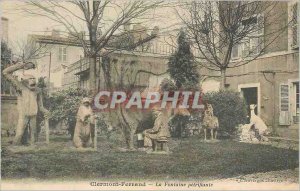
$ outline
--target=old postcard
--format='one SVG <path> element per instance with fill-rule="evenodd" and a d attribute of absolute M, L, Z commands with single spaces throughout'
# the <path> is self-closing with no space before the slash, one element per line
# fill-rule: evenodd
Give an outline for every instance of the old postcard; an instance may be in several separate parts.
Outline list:
<path fill-rule="evenodd" d="M 1 190 L 214 190 L 299 190 L 299 2 L 295 0 L 283 1 L 131 0 L 68 0 L 63 1 L 45 0 L 1 0 L 1 7 Z"/>

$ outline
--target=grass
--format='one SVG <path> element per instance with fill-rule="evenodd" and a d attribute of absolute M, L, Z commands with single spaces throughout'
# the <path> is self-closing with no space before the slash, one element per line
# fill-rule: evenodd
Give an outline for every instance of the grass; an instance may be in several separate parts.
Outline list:
<path fill-rule="evenodd" d="M 203 179 L 226 178 L 247 174 L 278 170 L 293 169 L 298 167 L 298 151 L 287 149 L 276 148 L 269 145 L 264 145 L 241 143 L 228 140 L 212 143 L 206 143 L 201 141 L 196 137 L 180 140 L 174 140 L 170 141 L 169 145 L 173 153 L 168 155 L 153 155 L 142 152 L 120 152 L 110 143 L 106 139 L 102 138 L 98 141 L 98 151 L 93 151 L 79 152 L 74 149 L 71 149 L 69 140 L 65 137 L 54 137 L 50 146 L 39 146 L 29 149 L 20 148 L 12 152 L 5 145 L 2 149 L 2 166 L 1 170 L 2 178 L 6 179 L 17 178 L 60 179 L 70 180 L 79 179 L 148 179 L 179 179 L 183 180 L 194 179 Z"/>

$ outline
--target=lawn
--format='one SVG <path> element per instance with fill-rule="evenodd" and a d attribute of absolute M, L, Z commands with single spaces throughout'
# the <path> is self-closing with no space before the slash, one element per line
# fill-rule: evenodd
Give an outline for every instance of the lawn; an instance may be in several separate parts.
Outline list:
<path fill-rule="evenodd" d="M 227 178 L 240 175 L 278 170 L 293 169 L 298 167 L 298 151 L 273 147 L 269 145 L 264 145 L 241 143 L 230 140 L 223 140 L 219 142 L 211 143 L 202 142 L 199 138 L 195 137 L 178 140 L 173 140 L 169 143 L 172 153 L 168 155 L 148 154 L 141 152 L 119 152 L 114 145 L 101 138 L 98 143 L 99 147 L 97 151 L 91 151 L 79 152 L 70 147 L 71 144 L 66 137 L 55 137 L 49 147 L 42 146 L 27 151 L 11 152 L 3 143 L 2 152 L 2 164 L 1 173 L 3 179 L 18 178 L 59 179 L 71 180 L 82 179 L 149 179 L 204 179 Z"/>

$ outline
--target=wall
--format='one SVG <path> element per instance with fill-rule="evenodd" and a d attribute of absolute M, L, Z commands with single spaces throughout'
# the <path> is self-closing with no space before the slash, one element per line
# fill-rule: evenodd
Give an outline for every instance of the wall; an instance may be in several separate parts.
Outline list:
<path fill-rule="evenodd" d="M 14 96 L 1 96 L 1 130 L 15 129 L 17 125 L 18 119 L 17 100 L 18 99 Z"/>
<path fill-rule="evenodd" d="M 53 87 L 51 88 L 61 88 L 63 84 L 63 78 L 65 70 L 69 65 L 77 61 L 82 57 L 83 57 L 83 48 L 80 47 L 61 45 L 47 45 L 47 51 L 48 53 L 43 57 L 37 60 L 36 59 L 37 69 L 37 77 L 44 77 L 48 78 L 49 74 L 50 54 L 51 51 L 51 66 L 50 83 L 51 83 Z M 66 47 L 67 49 L 67 59 L 64 63 L 63 61 L 59 61 L 59 47 L 61 46 Z"/>
<path fill-rule="evenodd" d="M 152 54 L 146 53 L 127 53 L 121 52 L 123 53 L 113 53 L 109 56 L 111 64 L 111 72 L 112 84 L 117 87 L 123 79 L 123 85 L 128 85 L 133 83 L 137 86 L 142 87 L 147 87 L 149 84 L 149 80 L 152 75 L 152 80 L 157 77 L 150 73 L 158 74 L 162 74 L 166 72 L 167 68 L 168 57 L 164 56 L 160 56 Z M 102 82 L 100 86 L 105 88 L 102 69 L 100 73 L 101 78 L 100 82 Z M 138 72 L 142 70 L 148 72 Z M 157 78 L 161 78 L 158 75 Z"/>
<path fill-rule="evenodd" d="M 263 57 L 249 63 L 249 64 L 236 68 L 227 70 L 227 76 L 234 75 L 231 77 L 227 77 L 226 81 L 229 85 L 229 88 L 236 91 L 238 90 L 238 86 L 242 84 L 259 83 L 261 91 L 260 98 L 261 102 L 260 109 L 260 117 L 265 121 L 268 126 L 272 126 L 276 130 L 282 131 L 282 128 L 286 128 L 286 127 L 279 125 L 279 88 L 280 83 L 288 83 L 289 79 L 299 79 L 298 71 L 299 56 L 299 52 L 285 52 L 276 56 L 266 57 L 268 56 Z M 298 124 L 293 124 L 287 128 L 297 130 L 291 135 L 286 135 L 290 137 L 298 137 Z M 265 71 L 265 74 L 262 72 Z"/>
<path fill-rule="evenodd" d="M 266 47 L 265 49 L 265 53 L 269 53 L 279 51 L 283 51 L 288 50 L 288 17 L 288 2 L 282 2 L 273 2 L 274 4 L 276 3 L 275 7 L 274 5 L 267 7 L 271 10 L 266 10 L 265 15 L 265 23 L 264 34 L 266 34 L 264 43 Z M 270 2 L 266 2 L 264 3 L 268 3 Z"/>

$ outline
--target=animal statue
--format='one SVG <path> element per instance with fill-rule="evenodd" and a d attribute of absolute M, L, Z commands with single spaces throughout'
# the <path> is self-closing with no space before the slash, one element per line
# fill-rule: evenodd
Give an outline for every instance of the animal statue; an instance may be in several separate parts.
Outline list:
<path fill-rule="evenodd" d="M 43 105 L 38 104 L 40 103 L 37 98 L 38 95 L 36 87 L 36 80 L 34 76 L 30 75 L 25 75 L 20 81 L 13 76 L 13 72 L 22 69 L 34 69 L 35 65 L 32 63 L 24 63 L 26 62 L 18 63 L 15 61 L 12 65 L 8 67 L 3 70 L 3 76 L 15 87 L 17 94 L 18 121 L 15 136 L 13 142 L 14 145 L 26 145 L 30 136 L 30 145 L 34 144 L 37 140 L 38 136 L 38 129 L 36 126 L 37 116 L 38 110 L 44 111 L 47 109 L 43 108 Z"/>
<path fill-rule="evenodd" d="M 240 142 L 246 142 L 248 143 L 259 142 L 259 141 L 255 135 L 255 132 L 253 128 L 254 125 L 248 124 L 246 124 L 242 125 L 242 124 L 238 126 L 239 139 Z"/>
<path fill-rule="evenodd" d="M 254 125 L 254 129 L 258 132 L 258 139 L 261 140 L 267 140 L 267 138 L 263 136 L 266 132 L 268 128 L 267 127 L 263 120 L 255 114 L 255 111 L 254 111 L 257 106 L 255 104 L 251 104 L 250 107 L 250 112 L 251 110 L 250 114 L 251 114 L 250 120 L 250 124 L 251 126 Z"/>
<path fill-rule="evenodd" d="M 208 128 L 211 132 L 211 140 L 216 139 L 217 139 L 217 131 L 219 127 L 219 123 L 218 119 L 213 113 L 213 108 L 211 104 L 207 104 L 207 107 L 205 111 L 204 112 L 203 122 L 202 126 L 204 130 L 204 139 L 207 140 L 206 136 L 207 132 L 207 130 Z"/>
<path fill-rule="evenodd" d="M 74 132 L 73 141 L 73 143 L 76 148 L 91 147 L 92 147 L 92 143 L 94 135 L 95 116 L 94 115 L 91 106 L 91 100 L 88 98 L 83 98 L 82 103 L 79 108 L 77 114 L 76 124 Z"/>
<path fill-rule="evenodd" d="M 141 127 L 141 123 L 142 125 L 145 119 L 146 120 L 148 116 L 153 114 L 153 110 L 152 109 L 142 110 L 141 112 L 137 112 L 135 109 L 131 110 L 132 109 L 127 109 L 121 106 L 122 107 L 117 107 L 117 109 L 109 112 L 109 116 L 110 120 L 107 120 L 110 122 L 107 122 L 111 127 L 116 128 L 121 128 L 125 138 L 126 145 L 129 150 L 134 150 L 134 137 L 137 131 L 137 129 L 142 132 L 146 129 L 149 129 L 144 127 L 140 129 L 137 127 Z M 159 86 L 156 91 L 160 92 L 173 90 L 175 86 L 172 81 L 168 80 L 169 79 L 164 79 Z M 142 95 L 146 94 L 147 89 L 143 90 L 140 91 Z"/>

